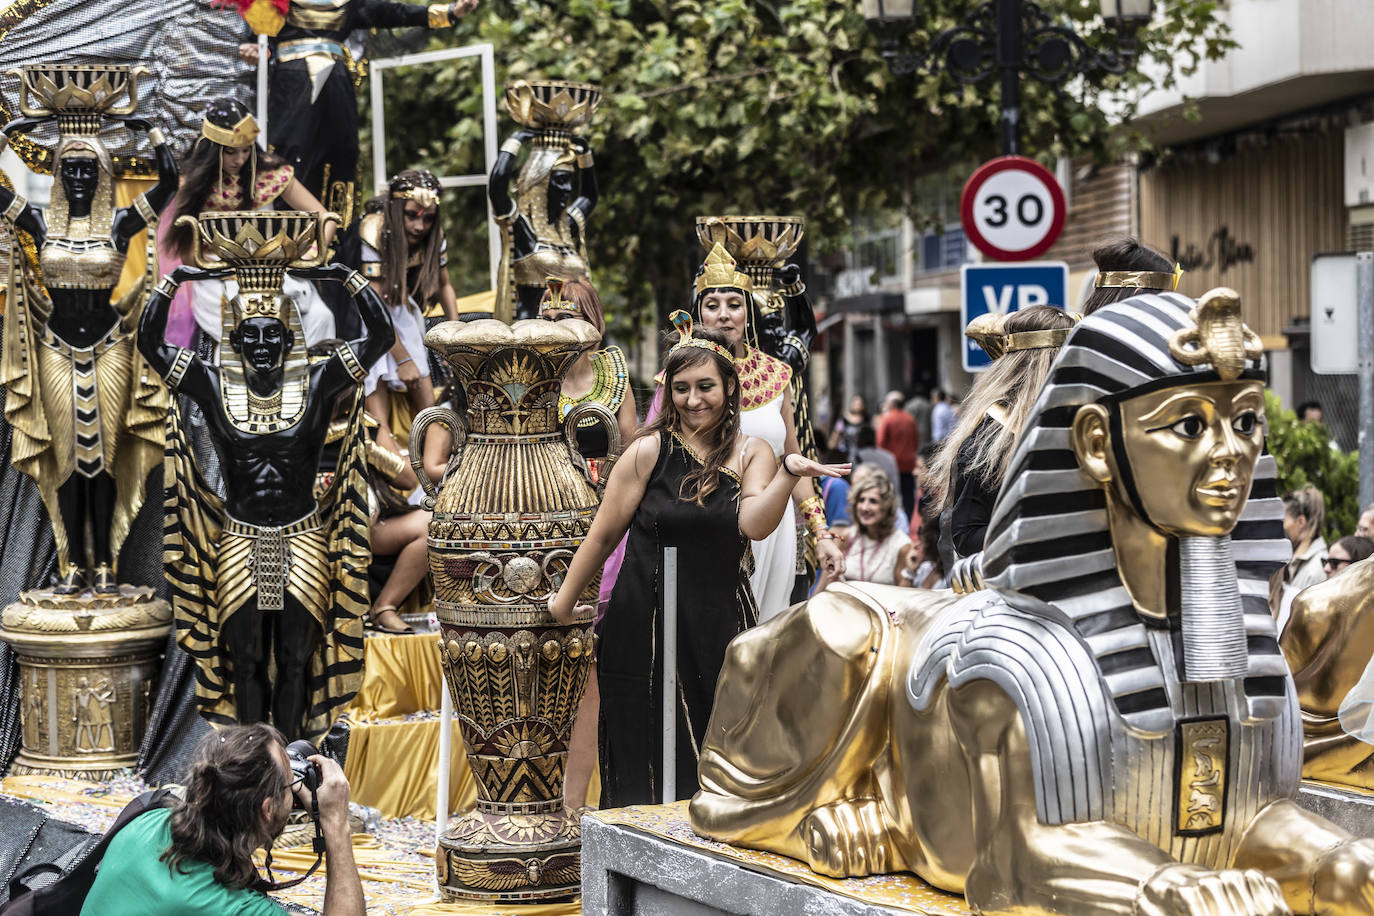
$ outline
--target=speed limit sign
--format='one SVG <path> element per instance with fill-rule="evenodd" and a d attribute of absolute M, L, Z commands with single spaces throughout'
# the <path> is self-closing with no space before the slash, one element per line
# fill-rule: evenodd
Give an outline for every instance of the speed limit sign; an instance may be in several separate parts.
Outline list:
<path fill-rule="evenodd" d="M 1019 156 L 1006 156 L 989 161 L 977 169 L 965 185 L 961 200 L 961 219 L 966 234 L 976 247 L 990 258 L 1007 261 L 1035 259 L 1053 246 L 1063 228 L 1066 206 L 1062 191 L 1054 175 L 1034 160 Z"/>

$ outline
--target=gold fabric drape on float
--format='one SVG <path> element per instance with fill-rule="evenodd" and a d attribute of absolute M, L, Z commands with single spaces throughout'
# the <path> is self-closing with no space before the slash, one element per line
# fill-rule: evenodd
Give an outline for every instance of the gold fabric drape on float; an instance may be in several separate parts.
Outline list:
<path fill-rule="evenodd" d="M 403 718 L 419 711 L 438 712 L 441 704 L 442 677 L 438 657 L 439 633 L 399 636 L 377 635 L 365 639 L 364 683 L 348 709 L 351 731 L 345 769 L 354 802 L 377 808 L 386 818 L 401 817 L 434 818 L 437 792 L 437 767 L 440 726 L 439 717 Z M 461 811 L 474 805 L 476 789 L 455 720 L 452 741 L 450 792 L 450 811 Z M 599 798 L 599 777 L 594 769 L 588 800 L 594 805 Z"/>

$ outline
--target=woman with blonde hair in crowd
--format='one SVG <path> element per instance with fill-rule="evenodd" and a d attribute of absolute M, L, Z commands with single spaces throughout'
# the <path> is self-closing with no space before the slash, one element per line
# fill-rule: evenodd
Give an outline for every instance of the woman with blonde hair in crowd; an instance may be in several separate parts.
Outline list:
<path fill-rule="evenodd" d="M 884 471 L 874 466 L 860 466 L 850 479 L 849 512 L 852 525 L 849 531 L 843 578 L 847 581 L 860 581 L 896 585 L 903 584 L 898 571 L 905 568 L 912 546 L 908 533 L 897 525 L 898 498 L 893 483 Z M 839 577 L 828 573 L 820 580 L 822 588 Z"/>
<path fill-rule="evenodd" d="M 1321 563 L 1327 553 L 1327 545 L 1322 535 L 1325 524 L 1324 495 L 1314 486 L 1309 484 L 1283 495 L 1285 510 L 1283 521 L 1283 531 L 1293 545 L 1293 556 L 1285 570 L 1284 581 L 1297 591 L 1327 578 Z"/>
<path fill-rule="evenodd" d="M 962 405 L 957 425 L 941 444 L 928 473 L 933 492 L 931 503 L 941 520 L 940 546 L 943 555 L 948 544 L 959 558 L 981 552 L 994 503 L 1023 428 L 1061 346 L 1077 319 L 1061 309 L 1048 306 L 1033 306 L 1002 316 L 984 316 L 988 321 L 974 321 L 965 332 L 993 357 L 993 365 L 980 375 Z M 946 557 L 946 569 L 952 566 L 952 557 Z"/>

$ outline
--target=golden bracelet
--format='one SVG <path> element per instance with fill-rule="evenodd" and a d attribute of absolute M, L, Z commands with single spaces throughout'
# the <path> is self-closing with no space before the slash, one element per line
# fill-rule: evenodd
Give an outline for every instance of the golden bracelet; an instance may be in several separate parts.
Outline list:
<path fill-rule="evenodd" d="M 593 154 L 589 151 L 585 153 L 579 154 L 576 159 L 576 165 L 578 169 L 585 169 L 593 166 Z"/>
<path fill-rule="evenodd" d="M 146 192 L 137 197 L 133 202 L 134 209 L 145 221 L 146 226 L 152 227 L 156 226 L 158 219 L 158 214 L 147 200 Z"/>
<path fill-rule="evenodd" d="M 159 293 L 169 298 L 174 298 L 178 290 L 180 284 L 174 280 L 170 274 L 162 277 L 155 287 L 155 292 Z"/>
<path fill-rule="evenodd" d="M 343 282 L 344 287 L 350 294 L 355 296 L 365 289 L 369 288 L 369 283 L 358 271 L 352 270 Z"/>
<path fill-rule="evenodd" d="M 359 382 L 363 381 L 368 375 L 368 370 L 361 363 L 351 345 L 345 343 L 337 346 L 336 354 L 340 359 L 350 377 Z"/>
<path fill-rule="evenodd" d="M 3 213 L 3 217 L 13 224 L 22 214 L 27 206 L 27 201 L 22 197 L 17 194 L 15 194 L 11 202 L 6 208 Z"/>
<path fill-rule="evenodd" d="M 427 24 L 429 28 L 433 29 L 446 27 L 452 25 L 451 4 L 432 4 L 427 9 Z"/>
<path fill-rule="evenodd" d="M 155 147 L 163 145 L 167 142 L 166 137 L 159 127 L 154 126 L 146 133 L 151 144 Z"/>
<path fill-rule="evenodd" d="M 820 498 L 815 496 L 811 496 L 803 500 L 798 509 L 809 531 L 818 536 L 827 528 L 823 504 Z"/>
<path fill-rule="evenodd" d="M 513 136 L 502 143 L 499 151 L 503 153 L 508 153 L 513 156 L 518 154 L 523 145 L 522 141 Z"/>

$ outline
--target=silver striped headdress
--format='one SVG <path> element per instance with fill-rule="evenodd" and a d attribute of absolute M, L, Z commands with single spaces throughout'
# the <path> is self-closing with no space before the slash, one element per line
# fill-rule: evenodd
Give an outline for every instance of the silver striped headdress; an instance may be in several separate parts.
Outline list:
<path fill-rule="evenodd" d="M 1215 364 L 1178 342 L 1197 340 L 1196 302 L 1175 292 L 1137 296 L 1099 310 L 1081 322 L 1064 343 L 1024 431 L 991 516 L 982 565 L 984 581 L 1031 614 L 1049 612 L 1048 605 L 1064 615 L 1095 656 L 1119 713 L 1131 724 L 1148 732 L 1164 724 L 1168 704 L 1162 671 L 1148 640 L 1146 627 L 1178 627 L 1178 620 L 1149 620 L 1136 613 L 1117 572 L 1103 489 L 1080 469 L 1071 444 L 1071 426 L 1079 407 L 1097 402 L 1114 408 L 1121 400 L 1160 389 L 1226 378 L 1263 378 L 1257 343 L 1248 331 L 1240 358 Z M 1246 507 L 1230 538 L 1238 579 L 1249 658 L 1244 663 L 1244 688 L 1252 716 L 1266 719 L 1278 714 L 1284 702 L 1287 667 L 1279 650 L 1268 602 L 1268 580 L 1292 555 L 1282 529 L 1283 506 L 1275 491 L 1276 464 L 1266 451 L 1257 462 Z M 1141 509 L 1128 466 L 1117 454 L 1126 492 Z M 1179 565 L 1175 559 L 1169 567 L 1176 578 Z"/>

